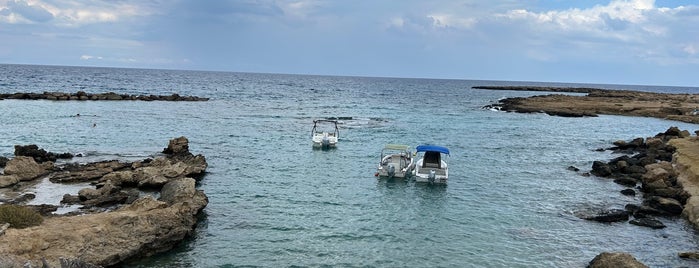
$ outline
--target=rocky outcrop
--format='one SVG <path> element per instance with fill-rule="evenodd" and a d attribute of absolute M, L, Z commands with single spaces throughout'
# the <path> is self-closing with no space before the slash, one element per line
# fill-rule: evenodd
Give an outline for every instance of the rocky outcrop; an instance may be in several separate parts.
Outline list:
<path fill-rule="evenodd" d="M 148 256 L 171 249 L 191 233 L 197 222 L 196 215 L 207 205 L 208 201 L 204 193 L 194 188 L 194 180 L 189 177 L 170 182 L 171 186 L 166 186 L 168 192 L 166 201 L 160 201 L 147 196 L 117 210 L 109 212 L 69 217 L 55 217 L 47 218 L 42 225 L 24 229 L 8 229 L 0 238 L 0 255 L 9 256 L 24 263 L 29 263 L 36 267 L 41 265 L 42 259 L 52 266 L 58 266 L 61 259 L 74 259 L 91 264 L 105 266 L 112 266 L 133 258 Z"/>
<path fill-rule="evenodd" d="M 153 101 L 208 101 L 210 98 L 205 98 L 193 96 L 180 96 L 179 94 L 165 95 L 140 95 L 118 94 L 113 92 L 101 93 L 87 93 L 83 91 L 79 91 L 75 93 L 54 92 L 32 93 L 18 93 L 0 94 L 0 99 L 44 100 L 63 101 L 85 101 L 89 100 L 96 101 L 103 101 L 130 100 Z"/>
<path fill-rule="evenodd" d="M 614 142 L 615 147 L 605 149 L 624 154 L 607 162 L 599 161 L 594 161 L 590 173 L 599 177 L 611 178 L 616 183 L 629 188 L 619 191 L 625 195 L 636 195 L 637 189 L 641 192 L 643 198 L 641 204 L 625 204 L 625 210 L 601 208 L 584 210 L 575 212 L 576 216 L 583 219 L 602 222 L 613 222 L 626 221 L 634 225 L 656 229 L 661 229 L 666 227 L 657 217 L 671 218 L 686 213 L 685 204 L 691 196 L 678 181 L 678 172 L 670 161 L 673 161 L 672 153 L 677 152 L 673 142 L 680 140 L 684 140 L 689 136 L 689 132 L 680 130 L 675 127 L 671 127 L 666 131 L 649 138 L 637 138 L 630 141 L 618 141 Z"/>
<path fill-rule="evenodd" d="M 4 171 L 4 175 L 0 175 L 0 188 L 8 187 L 16 184 L 22 181 L 27 181 L 35 179 L 44 175 L 48 174 L 53 167 L 53 162 L 46 162 L 42 164 L 37 163 L 33 158 L 24 156 L 18 156 L 7 162 Z"/>
<path fill-rule="evenodd" d="M 546 113 L 550 115 L 573 117 L 596 116 L 601 114 L 652 117 L 674 120 L 692 123 L 699 123 L 699 117 L 693 114 L 699 100 L 699 96 L 692 94 L 670 94 L 625 90 L 592 89 L 586 88 L 579 89 L 573 88 L 521 87 L 508 87 L 504 88 L 492 87 L 475 87 L 473 88 L 537 91 L 568 92 L 575 92 L 588 93 L 584 95 L 571 95 L 555 94 L 526 97 L 518 97 L 502 99 L 497 103 L 485 106 L 486 109 L 526 113 Z"/>
<path fill-rule="evenodd" d="M 603 252 L 598 255 L 588 264 L 587 268 L 647 268 L 649 267 L 640 262 L 630 254 L 622 252 Z"/>
<path fill-rule="evenodd" d="M 77 195 L 64 196 L 64 202 L 83 205 L 82 209 L 70 214 L 75 216 L 49 216 L 41 225 L 23 229 L 7 229 L 0 237 L 0 267 L 72 267 L 114 266 L 130 259 L 148 256 L 169 250 L 192 233 L 197 223 L 197 216 L 209 202 L 206 195 L 196 188 L 196 179 L 187 176 L 192 175 L 200 179 L 207 166 L 204 156 L 189 153 L 186 138 L 182 137 L 176 141 L 178 154 L 131 163 L 121 163 L 113 161 L 79 165 L 68 165 L 52 169 L 61 178 L 73 178 L 69 180 L 52 180 L 57 182 L 72 181 L 92 181 L 96 187 L 81 189 Z M 138 182 L 125 183 L 128 178 L 137 178 L 143 173 L 150 190 L 160 190 L 158 201 L 150 194 L 145 194 L 132 187 L 139 186 Z M 39 205 L 30 207 L 45 216 L 56 210 L 56 206 Z M 24 196 L 3 202 L 21 203 L 35 196 Z M 35 161 L 30 157 L 14 157 L 29 162 Z M 106 178 L 122 179 L 118 184 Z M 155 177 L 165 179 L 153 185 Z"/>
<path fill-rule="evenodd" d="M 48 162 L 54 162 L 59 159 L 70 159 L 74 157 L 74 155 L 69 153 L 58 153 L 48 152 L 43 149 L 40 149 L 37 145 L 31 144 L 33 145 L 28 145 L 24 146 L 20 145 L 14 145 L 15 150 L 14 155 L 17 156 L 25 156 L 32 157 L 35 161 L 39 163 Z"/>

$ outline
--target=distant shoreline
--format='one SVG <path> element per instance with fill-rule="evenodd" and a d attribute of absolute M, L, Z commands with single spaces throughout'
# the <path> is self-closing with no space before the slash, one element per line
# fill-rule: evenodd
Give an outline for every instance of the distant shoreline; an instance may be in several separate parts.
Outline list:
<path fill-rule="evenodd" d="M 593 88 L 585 87 L 556 87 L 534 86 L 474 86 L 471 88 L 475 89 L 498 90 L 526 91 L 533 91 L 556 92 L 583 93 L 589 93 L 597 91 L 603 91 L 608 89 Z"/>
<path fill-rule="evenodd" d="M 699 94 L 682 94 L 658 93 L 628 90 L 615 90 L 592 88 L 517 86 L 474 86 L 473 89 L 501 90 L 534 91 L 580 93 L 586 93 L 586 95 L 578 96 L 559 94 L 540 95 L 528 97 L 518 97 L 502 99 L 496 103 L 484 106 L 484 108 L 510 112 L 531 113 L 545 113 L 553 116 L 576 117 L 606 115 L 617 115 L 651 117 L 699 124 Z"/>

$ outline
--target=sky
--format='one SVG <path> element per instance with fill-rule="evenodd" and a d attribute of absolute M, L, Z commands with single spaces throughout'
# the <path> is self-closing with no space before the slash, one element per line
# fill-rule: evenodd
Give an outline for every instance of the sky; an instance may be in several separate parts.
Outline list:
<path fill-rule="evenodd" d="M 0 63 L 197 70 L 330 75 L 526 81 L 614 84 L 682 86 L 699 87 L 699 1 L 693 0 L 441 0 L 109 0 L 0 0 Z"/>

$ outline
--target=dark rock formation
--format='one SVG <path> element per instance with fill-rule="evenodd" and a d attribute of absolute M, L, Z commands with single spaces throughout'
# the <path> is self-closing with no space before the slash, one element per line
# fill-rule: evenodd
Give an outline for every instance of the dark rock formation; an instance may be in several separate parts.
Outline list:
<path fill-rule="evenodd" d="M 0 156 L 0 168 L 4 168 L 6 165 L 6 164 L 9 160 L 9 158 Z"/>
<path fill-rule="evenodd" d="M 639 218 L 628 221 L 630 222 L 628 223 L 640 226 L 649 227 L 653 229 L 661 229 L 666 227 L 663 223 L 656 219 L 650 218 Z"/>
<path fill-rule="evenodd" d="M 153 101 L 208 101 L 210 98 L 205 98 L 193 96 L 180 96 L 179 94 L 165 95 L 139 95 L 119 94 L 112 92 L 92 94 L 81 91 L 74 93 L 53 92 L 33 93 L 20 93 L 0 94 L 0 99 L 11 99 L 34 100 L 41 100 L 41 99 L 57 101 L 85 101 L 89 100 L 96 101 L 107 101 L 130 100 Z"/>
<path fill-rule="evenodd" d="M 74 157 L 71 153 L 58 153 L 48 152 L 43 149 L 40 149 L 37 145 L 28 145 L 24 146 L 20 145 L 14 145 L 15 151 L 15 156 L 26 156 L 34 158 L 35 161 L 39 163 L 48 162 L 54 162 L 58 159 L 70 159 Z"/>
<path fill-rule="evenodd" d="M 649 268 L 647 266 L 637 260 L 631 255 L 627 253 L 619 252 L 603 252 L 598 255 L 588 264 L 587 268 Z"/>
<path fill-rule="evenodd" d="M 576 212 L 576 216 L 583 219 L 588 220 L 602 222 L 614 222 L 625 221 L 629 219 L 629 212 L 625 210 L 617 209 L 608 209 L 610 210 L 592 211 L 582 211 Z"/>

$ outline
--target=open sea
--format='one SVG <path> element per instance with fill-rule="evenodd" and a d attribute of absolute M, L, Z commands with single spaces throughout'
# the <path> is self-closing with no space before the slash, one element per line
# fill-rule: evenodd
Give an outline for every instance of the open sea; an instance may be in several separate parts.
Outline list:
<path fill-rule="evenodd" d="M 608 179 L 582 176 L 595 160 L 608 160 L 617 156 L 594 149 L 610 147 L 613 141 L 653 136 L 674 126 L 694 132 L 699 125 L 649 118 L 614 116 L 568 118 L 492 111 L 481 108 L 501 98 L 545 94 L 541 92 L 492 91 L 471 89 L 477 85 L 584 86 L 675 93 L 699 93 L 699 88 L 492 81 L 380 78 L 162 70 L 15 65 L 0 65 L 0 93 L 49 91 L 170 95 L 174 93 L 212 98 L 205 102 L 87 101 L 0 100 L 0 156 L 12 157 L 15 144 L 36 144 L 47 151 L 81 153 L 86 156 L 75 161 L 90 161 L 111 159 L 138 160 L 159 154 L 171 138 L 187 136 L 192 154 L 205 154 L 210 168 L 198 187 L 210 198 L 194 236 L 167 253 L 127 263 L 127 267 L 583 267 L 598 254 L 605 251 L 627 251 L 650 267 L 692 267 L 699 263 L 677 258 L 677 252 L 699 250 L 697 232 L 682 218 L 659 218 L 668 228 L 657 230 L 624 223 L 605 224 L 577 219 L 573 212 L 591 208 L 622 208 L 628 203 L 639 203 L 641 198 L 620 195 L 621 186 Z M 441 145 L 450 148 L 448 186 L 432 186 L 401 180 L 387 180 L 374 178 L 381 148 L 388 143 Z M 347 117 L 340 123 L 340 140 L 336 150 L 313 150 L 310 137 L 314 118 Z M 32 203 L 58 204 L 64 192 L 74 194 L 85 185 L 54 186 L 40 180 L 28 189 L 39 196 Z M 581 168 L 581 172 L 568 171 L 569 165 Z"/>

